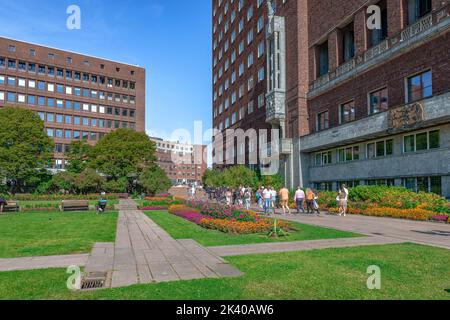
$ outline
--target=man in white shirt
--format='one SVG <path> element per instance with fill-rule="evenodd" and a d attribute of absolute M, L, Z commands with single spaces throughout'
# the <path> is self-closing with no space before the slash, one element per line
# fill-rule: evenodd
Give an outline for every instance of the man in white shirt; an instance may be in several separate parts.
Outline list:
<path fill-rule="evenodd" d="M 264 207 L 265 214 L 268 214 L 271 204 L 271 197 L 270 186 L 269 188 L 265 188 L 263 191 Z"/>
<path fill-rule="evenodd" d="M 303 213 L 305 213 L 304 206 L 304 201 L 306 197 L 305 193 L 300 186 L 299 186 L 295 194 L 294 200 L 297 206 L 297 213 L 301 213 L 300 212 L 301 209 Z"/>

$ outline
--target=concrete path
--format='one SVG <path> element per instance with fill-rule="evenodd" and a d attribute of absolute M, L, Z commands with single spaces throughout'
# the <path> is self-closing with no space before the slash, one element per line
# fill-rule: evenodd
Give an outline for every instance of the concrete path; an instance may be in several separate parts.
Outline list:
<path fill-rule="evenodd" d="M 102 243 L 96 245 L 90 256 L 85 269 L 87 273 L 105 272 L 111 274 L 111 287 L 121 287 L 136 284 L 204 278 L 213 278 L 229 276 L 240 276 L 242 273 L 222 259 L 192 240 L 175 240 L 141 211 L 137 210 L 136 204 L 131 200 L 122 200 L 119 206 L 120 210 L 115 244 Z"/>
<path fill-rule="evenodd" d="M 372 236 L 381 236 L 385 238 L 400 240 L 404 242 L 409 242 L 450 249 L 450 225 L 437 223 L 378 217 L 374 217 L 351 215 L 344 217 L 334 215 L 322 214 L 320 216 L 299 214 L 301 215 L 288 215 L 281 218 L 306 224 L 346 231 Z"/>
<path fill-rule="evenodd" d="M 364 246 L 391 244 L 402 243 L 405 241 L 381 237 L 364 237 L 360 238 L 347 238 L 339 239 L 317 240 L 290 242 L 266 243 L 243 245 L 220 246 L 214 247 L 208 247 L 209 250 L 222 257 L 231 256 L 236 256 L 252 254 L 261 254 L 281 252 L 303 251 L 319 249 L 334 248 L 340 248 Z"/>
<path fill-rule="evenodd" d="M 76 255 L 57 256 L 35 257 L 12 258 L 10 259 L 0 259 L 0 272 L 10 271 L 27 270 L 43 269 L 56 268 L 66 268 L 72 265 L 80 266 L 84 266 L 88 260 L 89 254 L 74 254 Z"/>

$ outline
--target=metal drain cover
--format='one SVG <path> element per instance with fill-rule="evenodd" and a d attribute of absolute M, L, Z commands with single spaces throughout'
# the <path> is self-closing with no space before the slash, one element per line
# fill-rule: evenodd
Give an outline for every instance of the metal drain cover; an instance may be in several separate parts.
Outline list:
<path fill-rule="evenodd" d="M 81 286 L 81 290 L 91 290 L 103 288 L 105 287 L 108 273 L 104 272 L 94 272 L 88 274 L 83 278 Z"/>

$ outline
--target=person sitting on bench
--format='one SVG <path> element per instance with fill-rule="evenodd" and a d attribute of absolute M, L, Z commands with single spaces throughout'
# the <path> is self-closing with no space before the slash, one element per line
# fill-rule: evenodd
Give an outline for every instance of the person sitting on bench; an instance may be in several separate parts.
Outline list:
<path fill-rule="evenodd" d="M 103 193 L 102 192 L 101 197 L 98 203 L 98 211 L 100 212 L 104 212 L 106 211 L 107 201 L 105 198 L 105 193 Z"/>

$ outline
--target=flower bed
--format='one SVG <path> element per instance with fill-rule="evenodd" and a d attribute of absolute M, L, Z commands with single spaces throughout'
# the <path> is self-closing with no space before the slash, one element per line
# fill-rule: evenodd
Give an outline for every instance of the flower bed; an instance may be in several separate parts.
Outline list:
<path fill-rule="evenodd" d="M 407 219 L 414 220 L 427 221 L 431 220 L 448 222 L 450 211 L 450 204 L 446 199 L 434 194 L 412 192 L 404 188 L 379 186 L 361 186 L 350 189 L 348 214 L 358 214 L 372 216 L 380 216 Z M 332 213 L 338 213 L 338 205 L 336 200 L 337 192 L 319 192 L 319 203 L 322 209 L 328 210 Z M 432 218 L 437 217 L 437 219 Z"/>
<path fill-rule="evenodd" d="M 267 233 L 274 227 L 274 220 L 272 219 L 259 216 L 256 212 L 252 211 L 239 210 L 233 207 L 223 207 L 216 205 L 211 205 L 205 202 L 195 201 L 189 201 L 184 205 L 173 205 L 169 207 L 169 212 L 173 214 L 195 223 L 200 226 L 207 229 L 217 230 L 225 233 L 244 234 Z M 286 231 L 292 229 L 288 223 L 283 221 L 277 221 L 278 228 L 282 228 Z"/>
<path fill-rule="evenodd" d="M 145 210 L 145 208 L 158 207 L 165 207 L 164 210 L 167 210 L 168 207 L 172 205 L 182 204 L 183 202 L 184 201 L 175 198 L 167 197 L 147 197 L 143 202 L 140 208 L 141 210 Z"/>
<path fill-rule="evenodd" d="M 244 234 L 267 233 L 273 228 L 274 224 L 273 219 L 261 219 L 256 222 L 248 222 L 232 220 L 222 219 L 202 219 L 200 223 L 201 226 L 207 229 L 211 229 L 220 231 L 225 233 Z M 277 222 L 278 229 L 282 228 L 287 231 L 289 228 L 288 224 L 282 221 Z"/>

